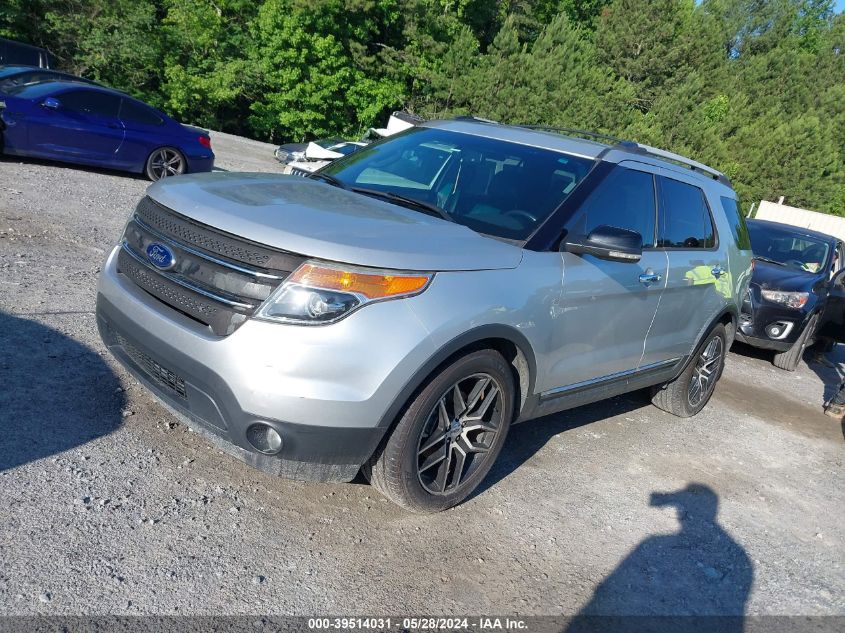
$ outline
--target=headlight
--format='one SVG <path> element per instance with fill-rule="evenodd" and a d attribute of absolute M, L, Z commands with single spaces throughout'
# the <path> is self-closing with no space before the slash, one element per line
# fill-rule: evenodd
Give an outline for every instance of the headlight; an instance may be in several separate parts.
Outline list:
<path fill-rule="evenodd" d="M 335 322 L 357 308 L 368 303 L 412 296 L 425 290 L 434 274 L 394 274 L 388 271 L 376 271 L 348 266 L 342 267 L 313 263 L 305 263 L 292 273 L 278 289 L 270 296 L 256 313 L 256 317 L 283 322 L 315 325 Z"/>
<path fill-rule="evenodd" d="M 773 290 L 762 290 L 761 293 L 764 300 L 771 302 L 780 304 L 793 309 L 801 309 L 807 303 L 809 296 L 809 292 L 789 292 Z"/>

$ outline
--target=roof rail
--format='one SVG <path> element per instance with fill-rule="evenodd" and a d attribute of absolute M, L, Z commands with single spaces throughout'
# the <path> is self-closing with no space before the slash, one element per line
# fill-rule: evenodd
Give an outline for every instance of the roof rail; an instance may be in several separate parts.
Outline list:
<path fill-rule="evenodd" d="M 724 181 L 730 186 L 730 180 L 722 173 L 702 163 L 668 151 L 637 143 L 632 147 L 628 146 L 620 147 L 620 149 L 651 155 L 688 167 L 695 171 L 701 172 L 711 177 L 716 180 Z"/>
<path fill-rule="evenodd" d="M 493 120 L 473 115 L 458 115 L 453 117 L 453 120 L 460 121 L 475 121 L 492 124 L 500 125 L 500 122 Z"/>
<path fill-rule="evenodd" d="M 528 125 L 520 124 L 515 127 L 520 127 L 533 130 L 544 131 L 549 131 L 559 133 L 564 133 L 568 135 L 584 137 L 591 139 L 604 139 L 618 144 L 629 143 L 633 143 L 607 134 L 585 130 L 569 128 L 549 126 L 545 125 Z"/>
<path fill-rule="evenodd" d="M 603 154 L 612 149 L 616 149 L 629 152 L 650 155 L 687 167 L 694 171 L 704 174 L 732 188 L 730 180 L 722 173 L 704 164 L 671 152 L 632 141 L 622 139 L 606 134 L 587 130 L 541 125 L 535 125 L 517 124 L 516 127 L 540 131 L 547 131 L 590 139 L 597 139 L 614 142 L 614 146 L 606 148 L 602 153 Z M 471 116 L 467 117 L 463 116 L 455 119 L 476 120 L 492 123 L 496 122 Z"/>

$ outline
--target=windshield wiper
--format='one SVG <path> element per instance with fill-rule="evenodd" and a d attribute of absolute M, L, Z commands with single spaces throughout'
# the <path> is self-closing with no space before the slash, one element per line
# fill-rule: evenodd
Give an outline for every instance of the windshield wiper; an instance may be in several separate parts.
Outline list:
<path fill-rule="evenodd" d="M 413 198 L 390 192 L 358 187 L 354 187 L 350 190 L 362 194 L 385 199 L 405 205 L 410 206 L 430 215 L 452 222 L 455 222 L 444 209 L 434 204 L 418 200 Z"/>
<path fill-rule="evenodd" d="M 754 259 L 781 266 L 785 267 L 788 266 L 784 263 L 764 256 L 760 256 L 754 255 L 753 258 Z"/>
<path fill-rule="evenodd" d="M 318 172 L 313 172 L 306 178 L 323 180 L 326 182 L 334 186 L 338 187 L 342 189 L 347 189 L 347 185 L 335 177 L 329 174 Z"/>

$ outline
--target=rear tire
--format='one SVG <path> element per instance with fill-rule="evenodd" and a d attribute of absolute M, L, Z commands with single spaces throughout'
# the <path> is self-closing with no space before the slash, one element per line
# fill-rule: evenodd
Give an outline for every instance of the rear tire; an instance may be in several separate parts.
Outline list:
<path fill-rule="evenodd" d="M 726 330 L 724 324 L 717 324 L 710 332 L 694 353 L 693 358 L 677 379 L 652 390 L 652 403 L 659 408 L 679 417 L 685 418 L 694 416 L 702 410 L 714 392 L 715 385 L 722 373 L 727 349 Z"/>
<path fill-rule="evenodd" d="M 147 159 L 144 172 L 147 178 L 153 181 L 157 181 L 163 178 L 179 175 L 185 173 L 187 169 L 187 163 L 185 157 L 178 149 L 171 147 L 162 147 L 153 151 Z"/>
<path fill-rule="evenodd" d="M 499 454 L 506 438 L 514 412 L 514 382 L 510 366 L 497 351 L 486 349 L 467 354 L 443 369 L 413 398 L 390 435 L 363 470 L 373 487 L 390 500 L 408 510 L 423 513 L 439 512 L 462 502 L 477 488 L 489 471 Z"/>
<path fill-rule="evenodd" d="M 779 368 L 788 371 L 795 371 L 803 358 L 804 352 L 810 343 L 818 322 L 818 315 L 813 315 L 804 330 L 789 350 L 774 355 L 773 364 Z"/>

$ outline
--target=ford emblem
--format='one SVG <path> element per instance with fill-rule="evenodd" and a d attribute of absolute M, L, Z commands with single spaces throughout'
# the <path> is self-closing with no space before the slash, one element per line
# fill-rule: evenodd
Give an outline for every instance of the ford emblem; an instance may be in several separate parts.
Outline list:
<path fill-rule="evenodd" d="M 152 264 L 156 267 L 163 270 L 168 270 L 174 267 L 176 263 L 175 257 L 172 251 L 166 246 L 155 242 L 148 245 L 146 252 L 147 257 Z"/>

